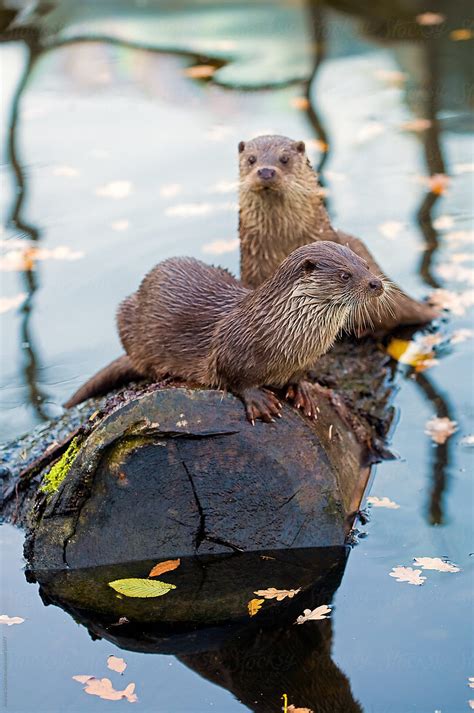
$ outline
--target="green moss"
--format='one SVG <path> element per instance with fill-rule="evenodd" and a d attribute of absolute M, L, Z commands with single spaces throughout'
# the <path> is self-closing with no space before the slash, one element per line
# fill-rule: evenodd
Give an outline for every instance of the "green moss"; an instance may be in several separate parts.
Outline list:
<path fill-rule="evenodd" d="M 60 459 L 54 464 L 46 475 L 45 475 L 41 489 L 44 493 L 51 494 L 57 491 L 59 487 L 67 475 L 77 455 L 80 448 L 80 442 L 77 436 L 71 442 L 67 449 Z"/>

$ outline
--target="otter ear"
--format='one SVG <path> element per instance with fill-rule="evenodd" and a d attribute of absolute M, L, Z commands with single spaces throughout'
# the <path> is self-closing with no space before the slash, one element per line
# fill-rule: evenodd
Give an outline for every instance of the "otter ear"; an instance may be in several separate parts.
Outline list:
<path fill-rule="evenodd" d="M 245 143 L 244 141 L 240 141 L 238 145 L 238 149 L 239 153 L 242 153 L 245 149 Z"/>
<path fill-rule="evenodd" d="M 295 145 L 296 151 L 300 153 L 305 153 L 305 145 L 304 141 L 297 141 Z"/>
<path fill-rule="evenodd" d="M 305 259 L 303 263 L 302 264 L 303 269 L 305 273 L 311 273 L 318 269 L 318 262 L 313 259 Z"/>

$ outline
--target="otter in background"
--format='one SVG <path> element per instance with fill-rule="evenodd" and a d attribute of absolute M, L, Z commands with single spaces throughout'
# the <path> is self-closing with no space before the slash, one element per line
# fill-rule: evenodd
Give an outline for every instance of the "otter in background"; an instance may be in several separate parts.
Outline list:
<path fill-rule="evenodd" d="M 125 299 L 119 307 L 117 321 L 120 337 L 127 355 L 114 362 L 89 380 L 67 403 L 67 408 L 118 385 L 113 379 L 123 374 L 160 380 L 166 376 L 181 378 L 201 385 L 230 391 L 242 400 L 249 420 L 254 423 L 257 418 L 267 422 L 280 415 L 281 403 L 275 394 L 262 387 L 287 388 L 287 397 L 309 417 L 317 417 L 313 389 L 302 378 L 318 357 L 330 349 L 340 331 L 385 301 L 386 293 L 383 281 L 371 272 L 364 261 L 348 248 L 334 243 L 321 241 L 295 249 L 266 281 L 254 290 L 247 289 L 229 273 L 191 258 L 172 258 L 160 263 L 147 274 L 136 293 Z"/>
<path fill-rule="evenodd" d="M 381 277 L 382 271 L 363 243 L 355 237 L 334 229 L 331 225 L 328 214 L 321 200 L 317 177 L 311 166 L 302 141 L 294 141 L 284 136 L 268 135 L 239 143 L 240 189 L 240 216 L 239 220 L 241 263 L 241 280 L 245 286 L 255 288 L 268 278 L 287 255 L 297 247 L 316 241 L 328 241 L 347 246 L 366 261 L 371 271 Z M 362 332 L 372 322 L 374 331 L 388 331 L 400 325 L 423 324 L 440 315 L 428 305 L 410 298 L 398 286 L 393 293 L 394 300 L 380 311 L 375 307 L 370 310 L 370 323 L 356 324 L 356 333 Z"/>

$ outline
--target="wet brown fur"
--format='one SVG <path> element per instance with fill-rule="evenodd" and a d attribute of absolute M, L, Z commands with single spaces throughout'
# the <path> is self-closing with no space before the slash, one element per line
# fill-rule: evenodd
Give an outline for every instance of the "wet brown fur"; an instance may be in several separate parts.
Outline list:
<path fill-rule="evenodd" d="M 240 214 L 241 280 L 246 286 L 255 288 L 268 278 L 287 255 L 297 247 L 316 241 L 324 240 L 347 246 L 366 261 L 371 271 L 382 277 L 382 271 L 366 247 L 358 238 L 333 229 L 327 212 L 321 200 L 317 177 L 310 164 L 302 141 L 295 141 L 283 136 L 261 136 L 239 145 L 240 185 Z M 375 307 L 369 312 L 375 331 L 388 331 L 399 325 L 427 323 L 439 314 L 427 305 L 411 298 L 394 285 L 392 302 L 378 313 Z M 257 173 L 263 169 L 274 171 L 275 177 L 262 178 Z M 368 324 L 359 324 L 355 331 L 365 330 Z M 254 163 L 248 163 L 252 156 L 256 159 Z M 281 162 L 282 157 L 286 159 L 286 163 Z"/>
<path fill-rule="evenodd" d="M 319 242 L 298 248 L 287 257 L 271 277 L 255 290 L 247 289 L 229 273 L 191 258 L 172 258 L 157 265 L 143 280 L 137 292 L 124 300 L 118 309 L 117 320 L 120 337 L 127 355 L 127 364 L 136 374 L 156 380 L 170 376 L 211 387 L 226 389 L 239 396 L 248 405 L 247 391 L 263 386 L 282 387 L 289 383 L 297 383 L 316 358 L 328 350 L 358 305 L 371 304 L 383 293 L 383 285 L 367 268 L 363 261 L 348 248 L 327 242 Z M 272 406 L 269 415 L 278 415 Z M 83 393 L 91 390 L 86 383 Z M 70 402 L 78 402 L 74 396 Z"/>

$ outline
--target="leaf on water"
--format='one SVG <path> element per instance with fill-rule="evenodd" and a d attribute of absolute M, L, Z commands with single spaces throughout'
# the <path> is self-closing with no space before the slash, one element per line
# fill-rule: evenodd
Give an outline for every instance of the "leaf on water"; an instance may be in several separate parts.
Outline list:
<path fill-rule="evenodd" d="M 468 703 L 471 709 L 474 709 L 474 700 L 470 699 L 469 701 L 468 699 Z"/>
<path fill-rule="evenodd" d="M 474 435 L 468 435 L 461 439 L 460 443 L 463 445 L 471 447 L 472 446 L 474 446 Z"/>
<path fill-rule="evenodd" d="M 449 37 L 454 41 L 465 41 L 470 39 L 474 37 L 474 32 L 470 29 L 464 28 L 461 28 L 451 31 Z"/>
<path fill-rule="evenodd" d="M 414 367 L 417 372 L 421 372 L 437 364 L 433 347 L 442 340 L 438 335 L 427 335 L 415 341 L 410 341 L 394 338 L 391 339 L 387 346 L 386 350 L 389 355 L 400 363 L 409 365 Z"/>
<path fill-rule="evenodd" d="M 51 249 L 33 247 L 26 242 L 26 246 L 18 249 L 7 251 L 0 259 L 0 271 L 8 272 L 15 271 L 30 271 L 35 269 L 35 261 L 52 259 L 55 260 L 65 260 L 70 261 L 79 259 L 83 257 L 84 253 L 80 251 L 76 251 L 67 246 L 58 246 Z"/>
<path fill-rule="evenodd" d="M 474 162 L 469 162 L 471 163 L 454 164 L 452 169 L 454 174 L 459 175 L 464 173 L 473 172 L 474 170 Z"/>
<path fill-rule="evenodd" d="M 470 243 L 474 242 L 474 230 L 458 230 L 460 231 L 455 231 L 448 233 L 444 235 L 444 239 L 453 242 L 457 242 Z"/>
<path fill-rule="evenodd" d="M 275 598 L 277 601 L 281 601 L 288 597 L 288 598 L 292 598 L 301 591 L 301 587 L 295 590 L 279 590 L 273 587 L 263 590 L 258 590 L 253 593 L 262 598 L 267 599 L 271 599 Z"/>
<path fill-rule="evenodd" d="M 474 284 L 474 269 L 464 267 L 458 264 L 448 264 L 450 263 L 437 266 L 437 273 L 444 279 L 459 282 L 469 282 Z"/>
<path fill-rule="evenodd" d="M 434 417 L 425 423 L 425 433 L 431 437 L 436 444 L 444 444 L 450 436 L 454 434 L 457 430 L 457 422 L 453 421 L 446 417 Z"/>
<path fill-rule="evenodd" d="M 168 560 L 157 564 L 153 567 L 148 576 L 150 577 L 154 577 L 158 576 L 163 573 L 177 569 L 180 565 L 181 561 L 179 557 L 178 559 Z"/>
<path fill-rule="evenodd" d="M 437 230 L 441 230 L 450 229 L 454 225 L 454 221 L 452 217 L 448 215 L 442 215 L 438 217 L 433 221 L 433 225 Z"/>
<path fill-rule="evenodd" d="M 442 195 L 446 193 L 450 182 L 449 176 L 440 173 L 438 174 L 434 174 L 426 178 L 426 176 L 424 181 L 429 188 L 432 193 L 436 195 Z"/>
<path fill-rule="evenodd" d="M 329 144 L 320 139 L 308 138 L 304 140 L 307 147 L 318 151 L 322 153 L 326 153 L 329 149 Z"/>
<path fill-rule="evenodd" d="M 418 557 L 414 558 L 414 565 L 421 567 L 426 570 L 436 570 L 442 572 L 458 572 L 462 570 L 458 566 L 451 563 L 447 560 L 442 559 L 437 557 L 436 558 L 426 557 Z"/>
<path fill-rule="evenodd" d="M 140 578 L 127 578 L 109 582 L 109 586 L 116 591 L 124 596 L 138 598 L 148 598 L 161 596 L 176 588 L 175 585 L 156 580 L 152 580 Z"/>
<path fill-rule="evenodd" d="M 296 707 L 292 704 L 291 704 L 287 706 L 286 711 L 289 713 L 314 713 L 312 709 L 306 708 Z"/>
<path fill-rule="evenodd" d="M 424 26 L 433 26 L 441 24 L 445 21 L 446 17 L 439 13 L 430 12 L 426 12 L 416 16 L 416 21 L 419 25 Z"/>
<path fill-rule="evenodd" d="M 219 240 L 204 244 L 201 251 L 207 254 L 217 255 L 221 255 L 227 253 L 232 252 L 238 249 L 239 245 L 239 239 L 233 239 L 229 240 Z"/>
<path fill-rule="evenodd" d="M 473 337 L 474 335 L 474 331 L 470 329 L 466 328 L 462 328 L 457 330 L 451 335 L 450 340 L 451 344 L 456 344 L 461 343 Z"/>
<path fill-rule="evenodd" d="M 253 616 L 257 614 L 265 600 L 266 599 L 260 599 L 254 598 L 248 602 L 248 611 L 250 616 Z"/>
<path fill-rule="evenodd" d="M 53 175 L 67 177 L 75 177 L 79 176 L 79 171 L 71 166 L 64 165 L 60 165 L 53 168 Z"/>
<path fill-rule="evenodd" d="M 120 232 L 124 231 L 128 229 L 130 224 L 128 220 L 126 219 L 120 219 L 122 220 L 118 220 L 111 222 L 110 227 L 114 230 Z"/>
<path fill-rule="evenodd" d="M 18 307 L 23 303 L 26 298 L 26 293 L 20 293 L 11 298 L 4 297 L 0 297 L 0 314 L 5 313 Z"/>
<path fill-rule="evenodd" d="M 107 667 L 111 670 L 116 672 L 120 674 L 124 674 L 123 673 L 127 667 L 127 665 L 124 659 L 117 657 L 111 654 L 107 659 Z"/>
<path fill-rule="evenodd" d="M 401 582 L 406 582 L 413 585 L 422 585 L 426 579 L 426 577 L 421 576 L 421 569 L 414 569 L 411 567 L 407 567 L 400 566 L 392 568 L 394 569 L 388 574 L 392 577 L 396 578 L 396 581 Z"/>
<path fill-rule="evenodd" d="M 16 617 L 11 617 L 7 615 L 3 614 L 1 615 L 0 616 L 0 624 L 4 624 L 8 626 L 10 626 L 23 623 L 25 619 L 15 616 Z"/>
<path fill-rule="evenodd" d="M 469 677 L 468 680 L 468 684 L 470 688 L 474 688 L 474 677 Z"/>
<path fill-rule="evenodd" d="M 184 74 L 190 78 L 199 79 L 209 78 L 212 77 L 216 70 L 215 66 L 209 65 L 202 64 L 204 65 L 197 65 L 189 67 L 184 70 Z"/>
<path fill-rule="evenodd" d="M 474 259 L 474 254 L 468 253 L 455 253 L 451 255 L 451 262 L 456 263 L 461 263 L 470 261 Z"/>
<path fill-rule="evenodd" d="M 182 190 L 182 186 L 177 183 L 172 184 L 166 184 L 161 187 L 159 192 L 161 197 L 166 198 L 170 198 L 174 197 L 179 194 Z"/>
<path fill-rule="evenodd" d="M 135 692 L 135 683 L 131 683 L 123 690 L 118 690 L 114 689 L 111 681 L 107 678 L 98 679 L 93 676 L 72 676 L 73 679 L 81 683 L 85 684 L 84 691 L 89 694 L 97 696 L 105 700 L 120 700 L 124 698 L 128 700 L 130 703 L 134 703 L 138 700 Z"/>
<path fill-rule="evenodd" d="M 332 607 L 325 605 L 321 605 L 313 610 L 307 609 L 303 610 L 303 615 L 297 616 L 296 624 L 302 624 L 308 621 L 313 620 L 317 621 L 322 620 L 327 618 L 331 611 Z"/>
<path fill-rule="evenodd" d="M 290 105 L 294 108 L 303 111 L 309 108 L 310 104 L 308 98 L 307 98 L 303 96 L 295 96 L 297 97 L 292 97 L 290 100 Z"/>
<path fill-rule="evenodd" d="M 379 231 L 386 237 L 390 239 L 394 239 L 398 235 L 402 229 L 404 225 L 402 222 L 396 221 L 388 221 L 383 223 L 378 226 Z"/>
<path fill-rule="evenodd" d="M 97 196 L 111 198 L 117 200 L 123 199 L 129 196 L 132 190 L 132 182 L 125 180 L 119 180 L 117 181 L 113 181 L 97 188 L 95 192 Z"/>
<path fill-rule="evenodd" d="M 413 132 L 417 133 L 425 131 L 431 127 L 432 123 L 429 119 L 423 118 L 417 118 L 403 123 L 400 128 L 404 131 Z"/>
<path fill-rule="evenodd" d="M 428 301 L 430 305 L 439 309 L 444 309 L 449 311 L 456 315 L 461 316 L 465 314 L 466 310 L 474 304 L 474 290 L 468 290 L 462 293 L 455 293 L 451 291 L 443 289 L 436 289 L 430 295 Z"/>
<path fill-rule="evenodd" d="M 367 498 L 367 502 L 374 507 L 378 507 L 390 509 L 399 509 L 400 505 L 395 502 L 391 500 L 386 496 L 380 498 L 376 496 L 371 496 Z"/>

